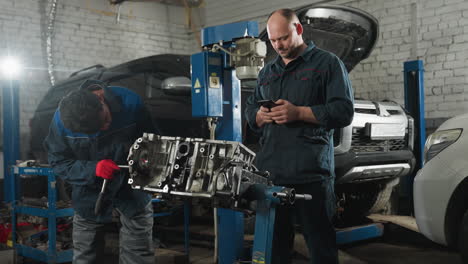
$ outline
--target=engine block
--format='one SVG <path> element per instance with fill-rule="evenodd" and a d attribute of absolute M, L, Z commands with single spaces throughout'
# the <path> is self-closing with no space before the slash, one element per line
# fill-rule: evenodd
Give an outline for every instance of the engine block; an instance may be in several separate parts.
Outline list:
<path fill-rule="evenodd" d="M 171 137 L 145 133 L 142 137 L 136 140 L 129 152 L 128 161 L 130 176 L 128 182 L 134 188 L 157 193 L 184 196 L 211 198 L 224 207 L 241 208 L 241 201 L 248 201 L 262 199 L 273 199 L 283 202 L 293 203 L 296 198 L 304 199 L 303 195 L 296 195 L 294 189 L 275 186 L 269 181 L 267 172 L 260 172 L 254 166 L 255 153 L 239 142 L 193 138 Z"/>

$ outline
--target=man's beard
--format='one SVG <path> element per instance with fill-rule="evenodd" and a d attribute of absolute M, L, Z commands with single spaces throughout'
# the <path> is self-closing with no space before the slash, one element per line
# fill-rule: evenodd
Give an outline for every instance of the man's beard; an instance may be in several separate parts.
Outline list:
<path fill-rule="evenodd" d="M 278 50 L 278 52 L 277 52 L 282 58 L 289 59 L 293 59 L 297 57 L 298 57 L 298 52 L 300 48 L 300 46 L 299 46 L 292 48 L 288 50 Z M 286 51 L 286 53 L 280 53 L 280 51 Z"/>

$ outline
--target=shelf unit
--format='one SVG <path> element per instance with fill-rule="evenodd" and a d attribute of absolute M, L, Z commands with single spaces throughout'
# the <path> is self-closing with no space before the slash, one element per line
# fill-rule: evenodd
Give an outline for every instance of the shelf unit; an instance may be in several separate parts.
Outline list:
<path fill-rule="evenodd" d="M 51 168 L 35 167 L 19 167 L 13 166 L 11 170 L 12 179 L 11 184 L 12 197 L 14 197 L 12 204 L 12 237 L 13 245 L 18 255 L 48 263 L 58 263 L 71 262 L 73 257 L 73 249 L 57 252 L 56 247 L 57 218 L 73 216 L 75 211 L 72 208 L 58 209 L 56 205 L 57 200 L 56 179 L 54 174 Z M 17 215 L 19 214 L 23 214 L 46 218 L 48 221 L 48 228 L 46 232 L 48 232 L 48 249 L 45 251 L 32 247 L 20 244 L 17 243 L 16 231 Z M 19 175 L 38 175 L 47 177 L 48 193 L 48 208 L 40 208 L 27 206 L 23 206 L 19 204 L 20 191 L 19 180 Z"/>
<path fill-rule="evenodd" d="M 11 170 L 13 177 L 11 182 L 12 197 L 16 197 L 12 204 L 12 237 L 13 245 L 18 255 L 30 258 L 36 260 L 52 264 L 57 263 L 71 262 L 73 258 L 73 249 L 56 252 L 56 218 L 73 216 L 75 211 L 71 208 L 59 209 L 56 206 L 57 197 L 56 180 L 55 176 L 51 168 L 33 167 L 18 167 L 14 166 Z M 47 218 L 48 220 L 48 230 L 44 231 L 48 233 L 49 241 L 48 250 L 46 251 L 16 243 L 16 223 L 18 214 L 24 214 Z M 20 190 L 19 181 L 19 175 L 38 175 L 47 177 L 48 193 L 48 209 L 19 205 Z M 185 253 L 189 256 L 189 230 L 190 202 L 187 200 L 184 201 L 184 245 Z M 172 212 L 153 213 L 153 217 L 169 216 Z M 152 199 L 153 203 L 163 202 L 159 199 Z"/>

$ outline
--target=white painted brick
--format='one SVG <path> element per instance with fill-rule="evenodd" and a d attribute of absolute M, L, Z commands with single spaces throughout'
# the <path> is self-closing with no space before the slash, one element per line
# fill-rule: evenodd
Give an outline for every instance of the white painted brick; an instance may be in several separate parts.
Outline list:
<path fill-rule="evenodd" d="M 423 18 L 430 17 L 434 17 L 435 15 L 435 9 L 433 8 L 425 8 L 423 9 L 418 11 L 418 13 L 419 17 Z"/>
<path fill-rule="evenodd" d="M 468 40 L 468 34 L 466 35 L 464 35 L 454 36 L 454 43 L 458 43 L 467 42 Z"/>
<path fill-rule="evenodd" d="M 446 5 L 436 9 L 435 11 L 435 15 L 447 15 L 455 11 L 461 10 L 460 9 L 459 5 L 454 4 L 452 5 Z"/>
<path fill-rule="evenodd" d="M 443 97 L 445 102 L 458 102 L 463 101 L 463 96 L 461 96 L 458 94 L 447 94 L 449 95 L 444 95 L 444 97 Z M 457 106 L 452 104 L 452 106 L 447 109 L 456 109 L 457 107 Z"/>
<path fill-rule="evenodd" d="M 442 32 L 440 31 L 433 31 L 425 33 L 423 35 L 423 40 L 427 40 L 436 39 L 440 38 L 442 36 Z"/>
<path fill-rule="evenodd" d="M 438 78 L 451 77 L 453 76 L 453 72 L 450 70 L 442 70 L 435 72 L 435 77 Z"/>
<path fill-rule="evenodd" d="M 439 22 L 437 25 L 437 29 L 441 30 L 442 32 L 448 28 L 449 28 L 449 24 L 446 22 Z"/>
<path fill-rule="evenodd" d="M 439 96 L 441 93 L 441 88 L 439 87 L 440 88 L 433 89 L 433 91 L 435 94 L 436 95 L 427 94 L 426 92 L 425 101 L 429 104 L 434 104 L 432 105 L 443 102 L 443 97 Z"/>
<path fill-rule="evenodd" d="M 444 100 L 449 102 L 439 103 L 437 106 L 437 110 L 440 111 L 445 111 L 454 109 L 453 102 L 451 102 L 446 99 Z"/>
<path fill-rule="evenodd" d="M 440 38 L 433 41 L 433 45 L 438 46 L 446 46 L 453 43 L 453 41 L 452 37 L 446 37 L 444 38 Z"/>
<path fill-rule="evenodd" d="M 466 67 L 466 63 L 464 61 L 460 60 L 456 60 L 452 61 L 448 61 L 444 63 L 444 69 L 451 69 L 462 68 Z"/>
<path fill-rule="evenodd" d="M 441 15 L 441 21 L 444 22 L 452 22 L 453 20 L 457 20 L 462 18 L 462 11 L 458 10 L 457 11 L 446 14 L 445 13 L 442 17 Z"/>
<path fill-rule="evenodd" d="M 424 0 L 426 1 L 422 1 L 424 9 L 425 8 L 436 8 L 440 7 L 444 5 L 444 1 L 442 0 Z"/>
<path fill-rule="evenodd" d="M 404 51 L 406 52 L 399 52 L 395 54 L 394 54 L 393 58 L 397 60 L 406 59 L 408 59 L 410 56 L 410 52 L 408 51 Z"/>
<path fill-rule="evenodd" d="M 449 49 L 447 50 L 450 52 L 462 51 L 466 51 L 466 49 L 467 45 L 463 43 L 459 43 L 461 44 L 454 44 L 450 45 Z"/>
<path fill-rule="evenodd" d="M 437 78 L 435 79 L 425 80 L 425 86 L 429 87 L 438 86 L 442 86 L 444 83 L 444 79 L 442 78 Z"/>
<path fill-rule="evenodd" d="M 466 86 L 462 84 L 460 85 L 453 85 L 451 89 L 452 89 L 452 93 L 457 94 L 462 94 L 462 96 L 464 96 L 463 94 L 465 91 L 465 87 L 463 86 Z"/>
<path fill-rule="evenodd" d="M 450 5 L 460 3 L 462 3 L 466 0 L 445 0 L 444 3 L 446 5 Z"/>
<path fill-rule="evenodd" d="M 445 84 L 449 85 L 458 84 L 464 84 L 466 80 L 464 79 L 467 79 L 463 76 L 464 77 L 453 77 L 445 78 Z"/>
<path fill-rule="evenodd" d="M 430 24 L 432 25 L 428 25 L 428 32 L 433 32 L 438 30 L 439 28 L 439 24 Z"/>
<path fill-rule="evenodd" d="M 427 49 L 427 53 L 425 54 L 429 55 L 446 54 L 448 50 L 448 48 L 446 47 L 438 47 L 434 46 L 432 47 Z M 452 44 L 450 47 L 453 46 Z"/>
<path fill-rule="evenodd" d="M 465 68 L 459 69 L 454 69 L 454 76 L 466 76 L 467 72 L 466 66 Z"/>
<path fill-rule="evenodd" d="M 405 12 L 406 12 L 407 8 L 406 10 L 405 7 L 404 7 L 398 6 L 400 7 L 391 8 L 387 9 L 387 14 L 390 15 L 399 15 Z"/>
<path fill-rule="evenodd" d="M 442 70 L 443 68 L 443 63 L 441 62 L 439 63 L 432 63 L 425 66 L 425 70 L 427 71 L 431 71 Z M 442 60 L 442 61 L 446 61 L 444 60 L 446 59 Z"/>

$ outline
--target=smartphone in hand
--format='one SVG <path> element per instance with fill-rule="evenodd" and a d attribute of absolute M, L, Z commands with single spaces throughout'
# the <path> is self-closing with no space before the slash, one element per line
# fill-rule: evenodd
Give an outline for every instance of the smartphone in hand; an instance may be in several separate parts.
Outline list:
<path fill-rule="evenodd" d="M 270 109 L 276 106 L 278 106 L 274 101 L 270 99 L 271 100 L 258 100 L 257 103 L 262 106 L 267 108 Z"/>

